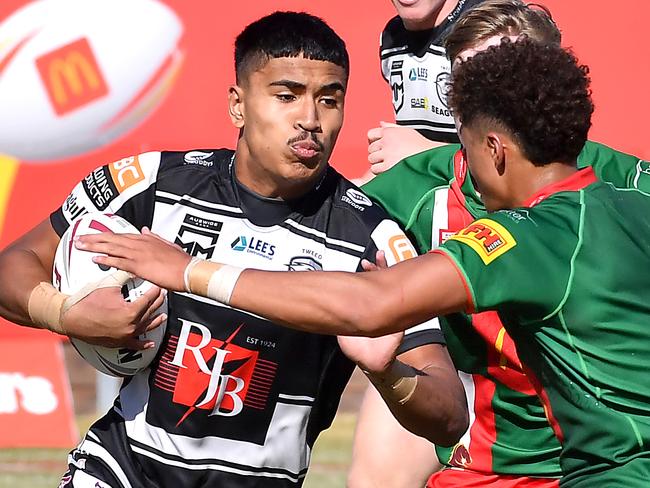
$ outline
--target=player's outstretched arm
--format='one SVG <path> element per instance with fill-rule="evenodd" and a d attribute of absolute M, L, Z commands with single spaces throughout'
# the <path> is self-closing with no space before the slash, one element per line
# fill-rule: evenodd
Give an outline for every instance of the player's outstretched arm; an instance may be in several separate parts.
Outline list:
<path fill-rule="evenodd" d="M 56 291 L 50 284 L 54 257 L 59 239 L 48 219 L 39 224 L 0 253 L 0 281 L 3 285 L 0 289 L 0 315 L 10 321 L 27 326 L 46 329 L 83 340 L 90 343 L 108 346 L 121 346 L 137 349 L 145 348 L 147 344 L 134 337 L 161 324 L 165 317 L 161 316 L 151 319 L 152 315 L 165 298 L 160 289 L 153 287 L 140 299 L 132 303 L 125 302 L 117 285 L 95 290 L 73 305 L 66 296 Z"/>
<path fill-rule="evenodd" d="M 400 331 L 439 315 L 464 310 L 468 301 L 465 286 L 457 269 L 447 257 L 433 253 L 403 262 L 384 270 L 368 273 L 322 272 L 297 273 L 245 270 L 201 260 L 193 260 L 189 266 L 190 257 L 170 244 L 148 232 L 141 235 L 117 234 L 82 235 L 76 242 L 77 247 L 107 255 L 94 258 L 95 262 L 125 270 L 167 289 L 175 291 L 186 291 L 218 300 L 234 307 L 264 316 L 276 322 L 304 331 L 340 335 L 359 335 L 376 337 Z"/>

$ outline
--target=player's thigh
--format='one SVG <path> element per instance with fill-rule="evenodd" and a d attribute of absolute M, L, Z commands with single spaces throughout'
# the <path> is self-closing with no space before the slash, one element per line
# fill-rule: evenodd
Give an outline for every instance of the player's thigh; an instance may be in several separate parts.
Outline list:
<path fill-rule="evenodd" d="M 348 477 L 348 488 L 359 488 L 383 487 L 388 488 L 406 488 L 423 487 L 430 475 L 440 467 L 433 444 L 423 438 L 413 435 L 402 427 L 393 416 L 381 397 L 373 387 L 369 386 L 364 396 L 359 415 L 354 438 L 352 463 Z"/>

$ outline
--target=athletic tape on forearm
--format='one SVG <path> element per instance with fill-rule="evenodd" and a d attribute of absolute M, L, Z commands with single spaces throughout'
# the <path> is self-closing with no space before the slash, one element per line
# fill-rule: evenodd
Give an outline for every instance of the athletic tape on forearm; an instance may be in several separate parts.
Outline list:
<path fill-rule="evenodd" d="M 51 283 L 41 282 L 31 291 L 28 301 L 28 313 L 30 318 L 34 324 L 57 333 L 65 335 L 65 331 L 61 324 L 62 309 L 67 296 L 57 291 Z"/>
<path fill-rule="evenodd" d="M 383 396 L 387 399 L 400 405 L 403 405 L 409 401 L 417 388 L 418 376 L 415 369 L 398 361 L 394 361 L 381 378 L 372 373 L 364 371 L 368 376 L 371 381 Z"/>
<path fill-rule="evenodd" d="M 184 273 L 184 278 L 186 291 L 215 300 L 227 305 L 229 304 L 236 283 L 241 273 L 245 269 L 211 262 L 197 258 L 193 258 L 187 266 Z"/>

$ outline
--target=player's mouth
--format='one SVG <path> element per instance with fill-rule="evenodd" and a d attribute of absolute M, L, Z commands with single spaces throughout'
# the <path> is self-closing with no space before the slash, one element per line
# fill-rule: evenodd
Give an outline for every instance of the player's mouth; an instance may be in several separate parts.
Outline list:
<path fill-rule="evenodd" d="M 322 153 L 323 147 L 321 143 L 310 138 L 294 142 L 289 144 L 291 151 L 300 159 L 312 159 Z"/>

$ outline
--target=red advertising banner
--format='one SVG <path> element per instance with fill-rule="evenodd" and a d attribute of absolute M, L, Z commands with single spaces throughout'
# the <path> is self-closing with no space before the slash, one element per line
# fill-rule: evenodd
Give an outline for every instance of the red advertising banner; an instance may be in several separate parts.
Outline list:
<path fill-rule="evenodd" d="M 52 447 L 71 448 L 78 440 L 78 433 L 74 420 L 70 387 L 67 373 L 64 368 L 61 342 L 45 338 L 27 341 L 20 339 L 3 339 L 0 343 L 0 448 L 13 447 Z"/>

